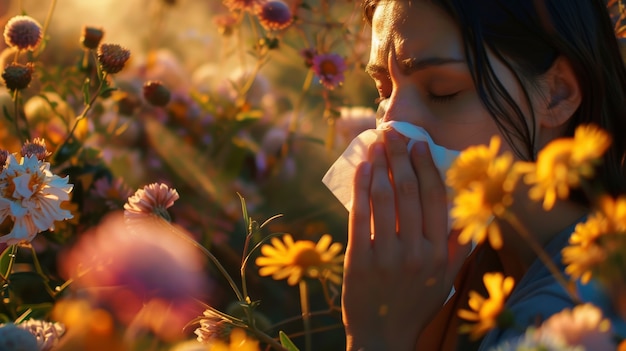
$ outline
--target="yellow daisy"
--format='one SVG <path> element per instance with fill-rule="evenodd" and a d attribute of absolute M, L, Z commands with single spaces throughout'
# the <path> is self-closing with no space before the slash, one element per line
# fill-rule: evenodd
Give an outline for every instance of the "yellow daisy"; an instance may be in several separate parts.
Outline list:
<path fill-rule="evenodd" d="M 229 344 L 219 339 L 213 340 L 210 344 L 209 350 L 214 351 L 260 351 L 261 349 L 258 341 L 247 334 L 246 331 L 240 328 L 235 328 L 231 331 L 229 339 Z"/>
<path fill-rule="evenodd" d="M 488 237 L 491 246 L 495 249 L 501 248 L 502 242 L 500 230 L 495 218 L 504 214 L 506 210 L 513 202 L 512 192 L 518 177 L 513 171 L 513 157 L 511 153 L 505 153 L 500 156 L 496 156 L 496 152 L 478 148 L 470 148 L 460 155 L 467 154 L 465 159 L 473 161 L 455 164 L 449 173 L 454 176 L 450 185 L 457 186 L 464 184 L 465 188 L 457 188 L 450 214 L 453 220 L 452 228 L 461 230 L 458 242 L 465 244 L 472 240 L 479 245 Z M 482 171 L 477 172 L 473 180 L 468 176 L 461 176 L 463 168 L 471 163 L 482 165 Z M 493 137 L 490 147 L 499 145 L 499 138 Z"/>
<path fill-rule="evenodd" d="M 498 155 L 501 143 L 499 136 L 492 136 L 489 146 L 483 145 L 472 146 L 464 150 L 455 160 L 446 174 L 446 184 L 451 188 L 457 190 L 466 189 L 473 181 L 482 181 L 487 175 L 487 170 L 492 162 Z"/>
<path fill-rule="evenodd" d="M 461 309 L 457 312 L 459 317 L 471 322 L 477 322 L 473 324 L 464 324 L 460 326 L 460 333 L 470 333 L 470 338 L 474 340 L 478 339 L 484 335 L 490 330 L 498 326 L 498 320 L 505 309 L 504 306 L 505 301 L 511 292 L 514 286 L 514 279 L 511 277 L 504 277 L 500 272 L 495 273 L 486 273 L 483 277 L 483 281 L 488 293 L 488 298 L 483 297 L 475 291 L 470 291 L 469 306 L 472 310 Z"/>
<path fill-rule="evenodd" d="M 271 239 L 271 245 L 267 244 L 262 246 L 261 251 L 262 255 L 256 259 L 256 264 L 260 266 L 259 275 L 264 276 L 271 276 L 276 280 L 287 279 L 289 285 L 296 285 L 303 277 L 316 278 L 325 278 L 336 284 L 341 284 L 341 275 L 343 271 L 343 263 L 344 255 L 340 253 L 344 247 L 339 243 L 333 243 L 331 235 L 326 234 L 321 237 L 317 244 L 308 240 L 302 240 L 294 241 L 291 235 L 285 234 L 282 240 L 275 238 Z"/>
<path fill-rule="evenodd" d="M 591 178 L 595 172 L 593 166 L 597 163 L 610 144 L 610 137 L 606 132 L 592 125 L 582 125 L 577 128 L 573 138 L 561 138 L 553 140 L 541 150 L 538 154 L 536 163 L 526 162 L 521 162 L 516 166 L 519 172 L 525 173 L 524 181 L 532 186 L 529 192 L 529 197 L 537 202 L 543 200 L 543 209 L 548 210 L 552 209 L 557 198 L 564 199 L 569 196 L 569 189 L 580 185 L 581 178 Z"/>
<path fill-rule="evenodd" d="M 576 279 L 580 279 L 582 283 L 587 283 L 594 275 L 602 280 L 610 281 L 616 279 L 624 283 L 626 272 L 624 264 L 626 260 L 626 197 L 620 197 L 615 200 L 607 196 L 600 199 L 600 208 L 583 223 L 578 224 L 569 240 L 569 245 L 562 250 L 562 260 L 566 267 L 565 272 Z"/>

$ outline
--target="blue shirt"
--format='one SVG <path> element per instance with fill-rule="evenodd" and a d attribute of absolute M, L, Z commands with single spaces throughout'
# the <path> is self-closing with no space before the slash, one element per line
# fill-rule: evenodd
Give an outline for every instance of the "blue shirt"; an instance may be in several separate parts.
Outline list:
<path fill-rule="evenodd" d="M 541 260 L 537 258 L 514 289 L 505 306 L 511 311 L 515 319 L 515 325 L 526 327 L 534 325 L 539 321 L 544 320 L 566 308 L 572 308 L 576 305 L 562 285 L 560 285 Z M 592 283 L 584 285 L 577 282 L 581 299 L 585 302 L 589 302 L 602 309 L 606 318 L 610 319 L 614 332 L 622 336 L 626 336 L 626 323 L 612 312 L 610 302 L 600 288 Z M 565 275 L 562 261 L 561 250 L 568 245 L 568 241 L 577 223 L 569 227 L 552 239 L 544 249 L 553 260 L 556 266 Z M 523 331 L 515 328 L 501 329 L 496 328 L 488 333 L 484 338 L 478 351 L 487 351 L 506 340 L 510 340 L 521 336 Z"/>

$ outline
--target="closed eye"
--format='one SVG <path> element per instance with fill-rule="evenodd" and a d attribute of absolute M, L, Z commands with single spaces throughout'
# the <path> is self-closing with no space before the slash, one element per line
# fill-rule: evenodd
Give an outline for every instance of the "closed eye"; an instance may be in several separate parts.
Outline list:
<path fill-rule="evenodd" d="M 437 95 L 430 93 L 428 95 L 429 98 L 432 102 L 437 103 L 445 103 L 449 102 L 455 98 L 460 92 L 454 92 L 456 93 L 445 95 Z"/>

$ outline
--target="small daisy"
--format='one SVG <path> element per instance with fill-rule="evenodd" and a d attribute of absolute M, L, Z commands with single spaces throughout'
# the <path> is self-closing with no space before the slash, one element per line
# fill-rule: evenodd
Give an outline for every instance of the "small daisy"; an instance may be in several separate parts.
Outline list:
<path fill-rule="evenodd" d="M 483 281 L 489 296 L 487 299 L 483 297 L 475 291 L 470 291 L 469 306 L 472 310 L 460 309 L 458 312 L 458 316 L 468 321 L 477 322 L 473 324 L 464 324 L 460 326 L 460 333 L 469 333 L 471 339 L 476 340 L 483 336 L 490 330 L 498 326 L 498 321 L 505 309 L 504 304 L 506 299 L 511 292 L 514 286 L 514 279 L 511 277 L 505 277 L 499 272 L 497 273 L 486 273 L 483 277 Z"/>
<path fill-rule="evenodd" d="M 500 227 L 495 219 L 504 215 L 513 201 L 512 191 L 518 178 L 513 168 L 513 154 L 506 152 L 498 157 L 497 153 L 500 143 L 498 136 L 491 139 L 489 149 L 483 146 L 471 147 L 461 153 L 448 172 L 448 184 L 452 189 L 457 189 L 450 214 L 453 221 L 452 225 L 454 229 L 460 229 L 459 242 L 465 244 L 472 241 L 479 245 L 488 237 L 491 246 L 495 249 L 501 248 L 502 242 Z"/>
<path fill-rule="evenodd" d="M 529 190 L 529 197 L 536 201 L 543 201 L 543 208 L 548 211 L 553 207 L 557 199 L 566 199 L 569 195 L 569 189 L 580 186 L 581 178 L 591 178 L 594 174 L 594 166 L 599 162 L 602 155 L 608 148 L 611 142 L 610 136 L 604 131 L 592 125 L 581 125 L 576 130 L 573 138 L 559 138 L 552 141 L 539 152 L 535 163 L 529 163 L 519 162 L 517 166 L 520 172 L 525 173 L 524 181 L 533 187 Z"/>
<path fill-rule="evenodd" d="M 127 202 L 124 206 L 125 211 L 124 214 L 126 218 L 143 217 L 154 214 L 163 218 L 169 221 L 171 221 L 167 208 L 171 207 L 179 197 L 178 193 L 175 189 L 171 189 L 165 184 L 154 183 L 146 186 L 142 189 L 137 190 L 135 194 L 129 198 Z"/>
<path fill-rule="evenodd" d="M 320 83 L 327 89 L 331 90 L 342 84 L 345 78 L 344 73 L 346 70 L 346 64 L 344 59 L 339 55 L 335 53 L 330 53 L 326 54 L 319 54 L 313 57 L 312 63 L 313 63 L 312 68 L 320 80 Z"/>
<path fill-rule="evenodd" d="M 626 197 L 620 197 L 616 199 L 606 196 L 599 200 L 599 209 L 588 217 L 586 221 L 577 225 L 569 240 L 569 245 L 562 250 L 562 259 L 566 267 L 565 272 L 576 279 L 580 279 L 582 283 L 588 283 L 593 276 L 606 281 L 624 282 L 624 276 L 626 269 L 623 263 L 626 259 L 626 229 L 625 225 Z"/>
<path fill-rule="evenodd" d="M 256 263 L 260 268 L 259 273 L 262 277 L 271 275 L 275 280 L 287 279 L 288 285 L 294 285 L 301 281 L 303 277 L 327 279 L 336 284 L 341 284 L 341 275 L 343 271 L 343 261 L 344 255 L 340 253 L 343 246 L 339 243 L 332 243 L 332 237 L 328 234 L 323 235 L 317 243 L 307 240 L 294 241 L 291 235 L 285 234 L 282 241 L 275 237 L 271 239 L 271 244 L 264 245 L 261 249 L 262 256 L 256 258 Z"/>

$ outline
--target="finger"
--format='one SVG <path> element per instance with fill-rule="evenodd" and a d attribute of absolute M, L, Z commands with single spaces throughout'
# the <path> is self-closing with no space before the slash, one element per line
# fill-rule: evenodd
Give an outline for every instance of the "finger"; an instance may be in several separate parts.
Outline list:
<path fill-rule="evenodd" d="M 398 232 L 402 241 L 407 245 L 414 246 L 419 246 L 422 236 L 422 229 L 421 207 L 418 180 L 410 160 L 405 139 L 396 130 L 389 130 L 384 133 L 387 158 L 390 166 L 392 181 L 394 188 L 396 197 Z"/>
<path fill-rule="evenodd" d="M 371 200 L 372 212 L 374 242 L 375 254 L 383 255 L 389 251 L 393 240 L 397 240 L 396 235 L 395 202 L 393 190 L 389 177 L 389 170 L 384 149 L 383 143 L 374 143 L 370 149 L 370 158 L 372 162 Z"/>
<path fill-rule="evenodd" d="M 371 231 L 370 189 L 372 165 L 368 162 L 363 162 L 357 168 L 355 175 L 352 197 L 352 204 L 349 216 L 349 220 L 348 241 L 346 247 L 346 262 L 353 264 L 357 264 L 367 262 L 371 249 L 371 239 L 370 235 Z"/>
<path fill-rule="evenodd" d="M 448 264 L 445 275 L 445 283 L 448 285 L 452 285 L 457 275 L 464 263 L 467 259 L 471 252 L 472 245 L 471 243 L 465 244 L 460 244 L 458 240 L 461 230 L 453 230 L 450 234 L 448 240 Z"/>
<path fill-rule="evenodd" d="M 445 259 L 447 247 L 447 239 L 448 235 L 447 222 L 448 213 L 445 187 L 440 175 L 432 159 L 427 142 L 418 141 L 412 146 L 411 155 L 412 163 L 419 180 L 419 186 L 420 200 L 422 204 L 422 212 L 424 236 L 432 243 L 435 253 L 444 254 L 441 258 Z"/>

